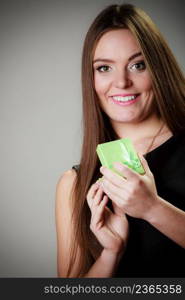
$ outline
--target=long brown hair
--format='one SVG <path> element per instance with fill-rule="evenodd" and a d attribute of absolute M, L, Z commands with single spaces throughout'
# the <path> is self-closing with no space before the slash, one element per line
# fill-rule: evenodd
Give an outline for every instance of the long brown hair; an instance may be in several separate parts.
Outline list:
<path fill-rule="evenodd" d="M 104 9 L 96 18 L 90 27 L 87 33 L 84 44 L 82 59 L 82 81 L 83 103 L 83 139 L 80 164 L 72 195 L 74 235 L 71 248 L 70 261 L 67 277 L 70 275 L 77 251 L 77 247 L 80 247 L 82 253 L 78 268 L 78 273 L 74 276 L 79 277 L 86 273 L 94 261 L 100 253 L 101 247 L 91 232 L 89 227 L 91 214 L 87 204 L 86 197 L 88 191 L 90 187 L 101 175 L 99 171 L 100 164 L 96 152 L 96 148 L 99 143 L 110 141 L 118 138 L 111 125 L 107 116 L 100 108 L 98 98 L 94 89 L 93 68 L 93 57 L 96 46 L 103 34 L 109 31 L 123 28 L 128 29 L 132 32 L 139 44 L 152 79 L 154 95 L 159 116 L 163 119 L 173 134 L 178 133 L 185 128 L 185 85 L 184 77 L 172 53 L 161 34 L 150 18 L 144 11 L 129 4 L 111 5 Z"/>

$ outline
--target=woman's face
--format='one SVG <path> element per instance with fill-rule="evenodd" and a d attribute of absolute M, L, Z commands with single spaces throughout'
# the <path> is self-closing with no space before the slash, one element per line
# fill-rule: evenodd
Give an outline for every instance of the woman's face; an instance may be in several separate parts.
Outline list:
<path fill-rule="evenodd" d="M 127 29 L 120 29 L 116 30 L 112 30 L 104 34 L 99 41 L 96 48 L 93 61 L 95 89 L 100 101 L 100 104 L 104 112 L 108 115 L 112 122 L 136 123 L 151 116 L 154 112 L 153 105 L 153 95 L 151 78 L 145 64 L 139 45 L 131 32 Z"/>

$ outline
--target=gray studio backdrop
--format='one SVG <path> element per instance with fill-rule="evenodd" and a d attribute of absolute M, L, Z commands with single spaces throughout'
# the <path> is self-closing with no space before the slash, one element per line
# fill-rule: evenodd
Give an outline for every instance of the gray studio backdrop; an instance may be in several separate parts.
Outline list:
<path fill-rule="evenodd" d="M 10 1 L 0 1 L 0 135 L 0 235 L 0 277 L 56 277 L 56 248 L 55 217 L 54 213 L 56 184 L 63 172 L 79 161 L 82 136 L 81 135 L 81 92 L 80 71 L 82 46 L 86 31 L 97 13 L 107 5 L 115 3 L 111 0 L 62 1 L 58 0 L 40 0 Z M 185 12 L 184 1 L 165 1 L 139 0 L 129 2 L 139 6 L 148 12 L 166 37 L 180 64 L 184 67 L 184 51 L 185 47 L 184 30 L 184 18 Z M 124 1 L 117 1 L 118 5 Z"/>

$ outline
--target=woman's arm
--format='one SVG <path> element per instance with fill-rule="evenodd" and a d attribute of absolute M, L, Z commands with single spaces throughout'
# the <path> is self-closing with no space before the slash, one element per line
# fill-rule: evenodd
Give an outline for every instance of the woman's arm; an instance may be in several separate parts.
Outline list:
<path fill-rule="evenodd" d="M 69 263 L 69 257 L 71 242 L 72 233 L 71 218 L 71 208 L 70 193 L 74 183 L 76 176 L 75 170 L 67 170 L 61 177 L 57 185 L 56 190 L 55 216 L 56 222 L 57 246 L 57 269 L 59 277 L 67 277 L 67 271 Z M 80 250 L 78 249 L 75 262 L 73 266 L 72 273 L 71 271 L 70 277 L 74 277 L 77 272 L 78 262 L 80 258 Z"/>
<path fill-rule="evenodd" d="M 106 250 L 104 248 L 100 256 L 92 266 L 90 269 L 83 277 L 88 278 L 88 277 L 92 278 L 95 277 L 100 278 L 104 277 L 105 278 L 114 277 L 114 275 L 118 266 L 119 263 L 122 256 L 122 255 L 115 254 Z"/>
<path fill-rule="evenodd" d="M 73 234 L 71 218 L 71 211 L 72 213 L 70 198 L 70 192 L 73 186 L 74 182 L 76 178 L 76 172 L 73 170 L 69 170 L 64 173 L 59 181 L 57 185 L 56 194 L 56 220 L 57 242 L 57 259 L 58 277 L 67 277 L 67 269 L 70 262 L 69 259 L 69 251 Z M 104 249 L 99 257 L 86 274 L 84 274 L 80 277 L 112 277 L 115 272 L 122 255 L 121 253 L 118 254 Z M 73 265 L 73 268 L 69 277 L 77 277 L 78 265 L 79 265 L 80 255 L 83 255 L 79 247 L 78 249 L 75 261 Z M 94 188 L 93 186 L 91 190 Z M 100 191 L 99 194 L 100 197 Z"/>
<path fill-rule="evenodd" d="M 107 168 L 101 168 L 100 171 L 104 176 L 100 183 L 104 191 L 118 208 L 124 213 L 126 213 L 130 216 L 143 219 L 147 221 L 156 228 L 179 245 L 185 248 L 185 212 L 179 209 L 158 196 L 155 184 L 154 177 L 149 168 L 146 160 L 141 157 L 141 161 L 146 172 L 145 175 L 141 176 L 123 164 L 115 163 L 114 166 L 124 177 L 118 175 Z"/>
<path fill-rule="evenodd" d="M 158 196 L 156 202 L 155 200 L 155 205 L 151 208 L 150 212 L 147 214 L 145 219 L 152 225 L 161 232 L 182 247 L 185 248 L 185 212 L 174 206 L 165 200 Z"/>

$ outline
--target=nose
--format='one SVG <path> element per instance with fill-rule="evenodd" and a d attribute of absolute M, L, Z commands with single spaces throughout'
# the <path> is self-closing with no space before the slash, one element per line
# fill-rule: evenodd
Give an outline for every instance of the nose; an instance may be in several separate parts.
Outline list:
<path fill-rule="evenodd" d="M 114 82 L 114 86 L 121 89 L 122 87 L 122 89 L 125 88 L 123 89 L 130 87 L 132 84 L 132 82 L 127 73 L 125 70 L 120 70 L 119 72 L 118 70 L 115 76 Z"/>

